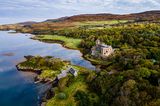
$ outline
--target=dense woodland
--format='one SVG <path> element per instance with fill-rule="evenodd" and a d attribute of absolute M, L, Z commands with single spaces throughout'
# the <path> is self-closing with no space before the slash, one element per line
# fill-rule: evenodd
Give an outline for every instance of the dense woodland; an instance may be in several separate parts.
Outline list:
<path fill-rule="evenodd" d="M 62 30 L 56 31 L 50 34 L 56 34 L 62 36 L 70 37 L 75 38 L 82 39 L 81 44 L 80 42 L 79 48 L 81 48 L 84 55 L 90 55 L 91 47 L 95 45 L 95 40 L 99 39 L 105 43 L 112 46 L 115 50 L 114 54 L 109 56 L 106 60 L 101 59 L 106 63 L 101 66 L 101 71 L 95 74 L 91 74 L 92 77 L 87 78 L 86 82 L 89 88 L 87 92 L 84 91 L 79 90 L 75 93 L 74 98 L 79 106 L 141 106 L 160 106 L 160 28 L 159 24 L 151 23 L 141 23 L 139 24 L 135 24 L 123 25 L 98 29 L 76 28 Z M 90 98 L 90 92 L 94 92 L 98 96 L 96 100 Z M 115 73 L 109 74 L 112 70 Z"/>
<path fill-rule="evenodd" d="M 91 46 L 95 45 L 95 39 L 99 39 L 109 45 L 111 45 L 116 49 L 115 53 L 106 60 L 103 60 L 111 64 L 107 66 L 103 66 L 102 70 L 99 74 L 98 72 L 96 77 L 91 80 L 90 85 L 90 89 L 97 93 L 100 97 L 99 102 L 99 106 L 140 106 L 138 105 L 147 106 L 159 106 L 160 104 L 160 46 L 160 26 L 157 24 L 131 24 L 133 25 L 122 26 L 102 29 L 98 29 L 90 30 L 80 29 L 64 30 L 58 33 L 59 35 L 68 36 L 66 37 L 82 38 L 83 40 L 81 43 L 80 47 L 84 49 L 84 54 L 90 53 Z M 79 94 L 84 96 L 81 98 L 82 102 L 86 100 L 87 94 L 83 93 Z M 116 73 L 110 75 L 106 72 L 111 71 L 116 71 Z M 86 103 L 87 106 L 91 103 Z M 85 106 L 84 104 L 80 106 Z M 88 102 L 90 101 L 85 101 Z"/>

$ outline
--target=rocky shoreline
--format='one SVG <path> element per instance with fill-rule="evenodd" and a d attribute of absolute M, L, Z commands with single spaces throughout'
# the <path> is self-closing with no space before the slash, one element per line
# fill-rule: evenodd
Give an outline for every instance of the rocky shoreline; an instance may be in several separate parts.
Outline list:
<path fill-rule="evenodd" d="M 18 64 L 17 63 L 16 67 L 18 71 L 27 72 L 35 73 L 36 75 L 34 79 L 35 84 L 36 83 L 49 84 L 51 85 L 49 89 L 46 91 L 45 92 L 41 98 L 38 97 L 39 101 L 39 105 L 41 106 L 45 106 L 46 105 L 46 101 L 52 98 L 53 96 L 54 98 L 55 92 L 54 94 L 53 88 L 57 86 L 58 82 L 57 78 L 56 77 L 54 81 L 50 79 L 42 79 L 38 78 L 38 75 L 40 75 L 42 71 L 42 69 L 34 69 L 30 67 L 23 67 Z"/>
<path fill-rule="evenodd" d="M 44 39 L 40 39 L 33 37 L 29 38 L 35 40 L 36 40 L 47 43 L 58 43 L 63 45 L 64 47 L 64 42 L 60 40 L 56 40 Z"/>

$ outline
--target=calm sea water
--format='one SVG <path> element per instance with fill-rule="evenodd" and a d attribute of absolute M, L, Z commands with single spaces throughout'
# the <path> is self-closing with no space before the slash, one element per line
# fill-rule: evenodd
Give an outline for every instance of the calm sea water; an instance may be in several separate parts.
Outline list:
<path fill-rule="evenodd" d="M 21 33 L 12 34 L 5 31 L 0 31 L 0 106 L 37 106 L 38 104 L 38 96 L 41 92 L 41 85 L 38 85 L 34 84 L 34 80 L 33 79 L 35 75 L 31 73 L 17 71 L 15 65 L 20 62 L 24 60 L 24 56 L 29 55 L 37 55 L 46 56 L 48 55 L 63 59 L 64 60 L 68 60 L 72 62 L 72 64 L 83 66 L 92 69 L 94 69 L 94 65 L 93 67 L 90 62 L 87 61 L 82 58 L 82 54 L 79 51 L 75 50 L 70 50 L 63 47 L 59 44 L 50 44 L 41 42 L 34 40 L 29 39 L 30 36 L 25 36 L 29 34 L 19 34 Z"/>

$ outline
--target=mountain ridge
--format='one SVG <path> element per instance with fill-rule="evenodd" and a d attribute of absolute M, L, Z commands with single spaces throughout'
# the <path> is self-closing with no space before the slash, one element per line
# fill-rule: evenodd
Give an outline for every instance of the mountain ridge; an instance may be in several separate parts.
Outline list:
<path fill-rule="evenodd" d="M 92 26 L 90 25 L 94 26 L 95 28 L 95 25 L 93 25 L 91 24 L 97 23 L 101 23 L 96 25 L 102 27 L 106 27 L 107 26 L 105 22 L 109 22 L 107 21 L 113 22 L 112 25 L 118 25 L 113 21 L 117 21 L 117 23 L 120 23 L 121 26 L 122 22 L 121 24 L 122 21 L 126 22 L 124 23 L 123 24 L 135 23 L 136 22 L 140 23 L 143 22 L 147 22 L 160 23 L 160 10 L 156 10 L 154 11 L 147 11 L 139 13 L 126 14 L 122 15 L 118 14 L 119 15 L 115 14 L 104 13 L 96 14 L 83 14 L 70 16 L 58 18 L 56 19 L 50 19 L 40 22 L 36 22 L 32 21 L 22 22 L 14 24 L 0 25 L 0 30 L 15 30 L 20 32 L 29 33 L 33 33 L 35 34 L 39 33 L 44 34 L 52 33 L 55 31 L 59 30 L 68 29 L 76 27 L 81 27 L 79 26 L 84 25 L 85 22 L 89 22 L 90 24 L 88 25 Z M 84 26 L 87 27 L 89 26 Z"/>
<path fill-rule="evenodd" d="M 58 18 L 56 19 L 50 19 L 43 22 L 55 22 L 70 21 L 68 22 L 73 21 L 98 21 L 102 20 L 100 21 L 111 20 L 135 20 L 140 18 L 145 19 L 151 20 L 154 19 L 160 19 L 160 10 L 156 10 L 152 11 L 147 11 L 138 13 L 124 14 L 115 14 L 107 13 L 91 14 L 83 14 L 70 16 Z"/>

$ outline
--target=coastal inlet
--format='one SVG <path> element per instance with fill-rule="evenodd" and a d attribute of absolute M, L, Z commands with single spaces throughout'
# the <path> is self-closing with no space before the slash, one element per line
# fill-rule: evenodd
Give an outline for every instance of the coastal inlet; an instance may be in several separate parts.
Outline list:
<path fill-rule="evenodd" d="M 30 39 L 30 36 L 24 36 L 29 34 L 13 33 L 9 33 L 5 31 L 1 31 L 0 34 L 0 46 L 0 57 L 0 96 L 1 94 L 0 101 L 0 106 L 9 106 L 13 105 L 20 106 L 38 106 L 38 98 L 40 89 L 39 88 L 40 84 L 35 84 L 34 81 L 35 74 L 28 74 L 17 70 L 16 65 L 17 64 L 24 61 L 24 56 L 30 55 L 37 56 L 37 55 L 44 56 L 51 56 L 53 57 L 63 59 L 61 60 L 71 61 L 71 64 L 76 65 L 77 65 L 91 69 L 95 69 L 95 67 L 88 61 L 84 59 L 83 58 L 81 53 L 77 50 L 72 50 L 62 47 L 62 45 L 58 44 L 45 43 Z M 26 95 L 22 97 L 22 95 Z"/>

